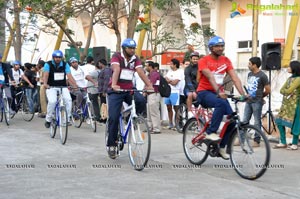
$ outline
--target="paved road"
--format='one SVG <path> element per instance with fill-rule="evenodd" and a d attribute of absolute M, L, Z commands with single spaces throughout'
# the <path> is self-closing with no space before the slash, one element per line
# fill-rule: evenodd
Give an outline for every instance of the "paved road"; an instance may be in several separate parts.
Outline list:
<path fill-rule="evenodd" d="M 247 197 L 256 198 L 299 198 L 300 188 L 300 151 L 272 150 L 271 164 L 278 168 L 269 169 L 264 176 L 255 181 L 244 180 L 237 175 L 233 169 L 227 168 L 219 168 L 229 166 L 231 162 L 216 158 L 209 158 L 201 168 L 188 168 L 192 166 L 185 157 L 182 146 L 182 135 L 172 131 L 163 131 L 162 134 L 152 135 L 152 149 L 148 168 L 140 172 L 136 171 L 131 168 L 127 153 L 126 148 L 118 159 L 112 160 L 107 157 L 104 142 L 104 126 L 98 126 L 98 132 L 93 134 L 86 124 L 79 129 L 71 127 L 68 140 L 65 146 L 61 145 L 59 139 L 50 139 L 48 130 L 43 127 L 43 119 L 35 118 L 30 123 L 23 121 L 18 114 L 9 127 L 0 122 L 0 199 L 21 198 L 102 198 L 221 198 L 243 198 Z"/>

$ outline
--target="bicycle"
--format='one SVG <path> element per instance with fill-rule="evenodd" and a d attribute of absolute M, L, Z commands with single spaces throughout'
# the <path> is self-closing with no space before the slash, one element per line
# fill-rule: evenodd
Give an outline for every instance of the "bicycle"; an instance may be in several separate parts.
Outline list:
<path fill-rule="evenodd" d="M 132 98 L 132 104 L 123 110 L 121 112 L 119 118 L 119 126 L 117 148 L 117 155 L 120 156 L 120 151 L 123 151 L 124 146 L 127 142 L 127 135 L 128 137 L 128 153 L 131 164 L 135 170 L 142 171 L 145 167 L 149 159 L 151 148 L 151 138 L 149 129 L 146 121 L 143 117 L 136 114 L 136 108 L 134 96 L 133 92 L 145 92 L 144 90 L 126 89 L 121 89 L 116 92 L 131 92 Z M 108 135 L 108 130 L 107 121 L 106 125 L 105 144 L 107 143 Z M 148 92 L 154 92 L 152 91 L 145 91 Z"/>
<path fill-rule="evenodd" d="M 88 96 L 88 94 L 87 92 L 78 108 L 75 104 L 75 100 L 72 106 L 72 121 L 75 127 L 80 128 L 83 122 L 84 121 L 85 121 L 89 124 L 90 124 L 93 131 L 94 132 L 96 132 L 96 128 L 97 128 L 94 111 L 92 104 Z M 86 91 L 87 88 L 80 88 L 81 90 Z"/>
<path fill-rule="evenodd" d="M 35 111 L 31 112 L 30 111 L 27 99 L 24 88 L 21 88 L 21 91 L 17 92 L 15 96 L 14 102 L 11 103 L 15 103 L 16 107 L 16 112 L 13 114 L 11 114 L 11 120 L 20 110 L 23 119 L 28 122 L 32 120 L 34 117 L 34 112 Z"/>
<path fill-rule="evenodd" d="M 233 167 L 238 175 L 245 179 L 254 180 L 262 176 L 267 170 L 270 160 L 270 146 L 267 138 L 261 130 L 254 126 L 247 123 L 242 123 L 240 120 L 239 112 L 237 104 L 240 102 L 244 102 L 246 101 L 232 95 L 227 96 L 234 102 L 235 110 L 232 114 L 225 116 L 226 121 L 221 129 L 220 136 L 222 140 L 225 133 L 230 133 L 230 137 L 227 146 L 227 153 L 230 154 L 230 160 Z M 189 119 L 184 128 L 183 143 L 184 152 L 188 160 L 193 164 L 200 165 L 204 163 L 209 156 L 214 157 L 220 157 L 219 152 L 219 142 L 210 141 L 205 138 L 205 133 L 210 123 L 212 116 L 212 111 L 206 110 L 202 107 L 199 107 L 194 113 L 195 117 Z M 255 133 L 259 134 L 261 138 L 260 147 L 252 147 L 254 137 Z M 226 132 L 227 128 L 230 124 L 234 124 L 234 128 L 230 132 Z"/>
<path fill-rule="evenodd" d="M 8 99 L 5 92 L 5 87 L 4 89 L 2 85 L 0 88 L 0 95 L 1 93 L 0 99 L 0 112 L 1 110 L 0 118 L 0 122 L 2 122 L 4 117 L 4 119 L 6 124 L 8 127 L 9 125 L 10 115 L 9 110 L 10 110 L 9 106 Z"/>
<path fill-rule="evenodd" d="M 57 127 L 59 128 L 60 138 L 61 144 L 63 145 L 65 144 L 67 140 L 68 130 L 68 115 L 67 113 L 65 104 L 63 100 L 62 93 L 62 89 L 67 87 L 61 86 L 56 86 L 54 87 L 49 87 L 52 88 L 56 88 L 57 96 L 57 100 L 55 106 L 55 113 L 54 118 L 52 118 L 50 126 L 50 137 L 53 138 L 55 137 L 57 129 Z"/>

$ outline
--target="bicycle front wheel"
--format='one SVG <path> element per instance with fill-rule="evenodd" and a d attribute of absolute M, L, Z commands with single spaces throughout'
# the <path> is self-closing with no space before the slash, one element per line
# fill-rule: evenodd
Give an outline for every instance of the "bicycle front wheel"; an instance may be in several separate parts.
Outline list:
<path fill-rule="evenodd" d="M 186 104 L 180 104 L 180 105 L 177 112 L 176 111 L 175 118 L 175 125 L 176 129 L 179 133 L 183 133 L 183 128 L 186 123 L 188 119 L 188 112 Z"/>
<path fill-rule="evenodd" d="M 5 121 L 8 127 L 10 123 L 10 119 L 9 106 L 8 100 L 9 99 L 5 98 L 1 100 L 3 100 L 3 111 L 2 113 L 4 117 Z"/>
<path fill-rule="evenodd" d="M 140 117 L 135 118 L 132 120 L 131 129 L 129 133 L 128 144 L 128 150 L 130 161 L 135 170 L 139 170 L 139 171 L 144 169 L 149 159 L 151 147 L 151 138 L 149 130 L 146 121 L 143 117 L 139 116 Z"/>
<path fill-rule="evenodd" d="M 188 160 L 193 164 L 200 165 L 205 162 L 208 156 L 208 147 L 204 141 L 202 140 L 194 144 L 192 143 L 192 139 L 198 135 L 200 131 L 204 128 L 204 123 L 200 118 L 199 123 L 199 125 L 196 118 L 190 118 L 187 122 L 184 128 L 183 133 L 183 144 L 184 152 Z"/>
<path fill-rule="evenodd" d="M 54 119 L 52 119 L 50 126 L 50 137 L 53 138 L 55 137 L 57 128 L 56 120 Z"/>
<path fill-rule="evenodd" d="M 229 143 L 230 149 L 230 157 L 232 165 L 237 173 L 244 179 L 254 180 L 262 176 L 266 171 L 269 165 L 270 157 L 270 146 L 267 138 L 264 133 L 256 127 L 252 125 L 245 125 L 240 128 L 238 133 L 237 129 L 233 134 L 230 144 Z M 254 136 L 260 136 L 260 145 L 255 144 L 254 146 Z"/>
<path fill-rule="evenodd" d="M 63 106 L 61 106 L 59 110 L 59 126 L 60 140 L 62 145 L 63 143 L 63 146 L 66 142 L 67 141 L 68 127 L 69 122 L 68 121 L 68 116 L 66 110 L 67 109 Z"/>
<path fill-rule="evenodd" d="M 21 110 L 22 118 L 26 121 L 28 122 L 32 120 L 34 116 L 34 112 L 30 112 L 30 111 L 27 99 L 25 95 L 24 96 L 21 103 Z"/>
<path fill-rule="evenodd" d="M 95 118 L 94 111 L 92 104 L 89 102 L 87 102 L 88 118 L 87 118 L 90 122 L 91 127 L 93 132 L 96 132 L 96 127 L 97 127 Z"/>

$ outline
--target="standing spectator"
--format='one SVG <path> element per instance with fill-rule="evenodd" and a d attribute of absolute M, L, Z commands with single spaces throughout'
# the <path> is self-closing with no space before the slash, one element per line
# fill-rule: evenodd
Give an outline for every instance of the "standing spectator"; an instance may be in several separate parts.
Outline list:
<path fill-rule="evenodd" d="M 160 112 L 160 102 L 161 98 L 160 94 L 158 90 L 158 87 L 160 79 L 160 73 L 155 70 L 155 66 L 154 62 L 150 61 L 146 62 L 145 67 L 145 68 L 148 73 L 149 73 L 148 77 L 153 86 L 154 90 L 154 93 L 150 93 L 147 97 L 147 106 L 148 104 L 147 115 L 148 125 L 151 131 L 151 133 L 155 134 L 159 134 L 161 131 Z"/>
<path fill-rule="evenodd" d="M 171 88 L 171 93 L 169 97 L 167 98 L 165 98 L 165 103 L 167 106 L 169 121 L 169 126 L 166 128 L 176 130 L 173 124 L 173 107 L 176 114 L 176 112 L 177 112 L 180 99 L 180 90 L 181 86 L 180 81 L 184 80 L 183 79 L 182 73 L 179 69 L 180 64 L 179 60 L 175 59 L 171 59 L 171 64 L 170 66 L 171 70 L 169 70 L 165 77 L 166 80 L 169 84 Z"/>
<path fill-rule="evenodd" d="M 280 133 L 280 143 L 274 146 L 275 149 L 280 148 L 286 148 L 290 150 L 298 150 L 298 145 L 300 130 L 300 61 L 291 61 L 289 67 L 288 72 L 292 74 L 281 88 L 280 92 L 283 96 L 282 104 L 279 111 L 278 116 L 276 119 L 276 123 Z M 286 127 L 291 128 L 291 132 L 293 136 L 292 145 L 287 146 L 286 139 Z"/>
<path fill-rule="evenodd" d="M 39 112 L 38 117 L 43 118 L 47 117 L 46 116 L 47 110 L 47 106 L 46 93 L 45 89 L 43 85 L 43 69 L 45 62 L 43 60 L 39 60 L 37 65 L 39 76 L 39 80 L 41 87 L 40 85 L 39 94 L 40 110 L 40 114 Z"/>
<path fill-rule="evenodd" d="M 98 77 L 101 71 L 102 66 L 103 67 L 100 61 L 104 62 L 103 61 L 102 59 L 98 61 L 100 62 L 100 64 L 96 64 L 93 71 L 92 71 L 86 76 L 86 80 L 88 80 L 87 87 L 88 85 L 88 90 L 89 99 L 91 100 L 94 111 L 96 121 L 101 122 L 100 119 L 101 118 L 100 113 L 99 98 L 98 83 Z M 105 62 L 106 64 L 106 60 L 104 60 Z"/>
<path fill-rule="evenodd" d="M 270 86 L 267 75 L 262 71 L 260 69 L 261 63 L 261 59 L 258 57 L 253 57 L 249 59 L 249 62 L 248 67 L 250 71 L 248 74 L 247 82 L 248 86 L 247 90 L 248 90 L 250 99 L 246 102 L 244 112 L 244 119 L 243 121 L 247 123 L 250 121 L 252 114 L 254 118 L 254 125 L 260 129 L 261 129 L 262 125 L 261 121 L 262 109 L 264 102 L 263 98 L 269 94 L 270 92 Z M 253 147 L 258 147 L 260 143 L 260 136 L 257 134 L 255 134 Z"/>
<path fill-rule="evenodd" d="M 104 59 L 103 59 L 100 65 L 100 66 L 104 66 L 99 74 L 98 81 L 98 90 L 100 94 L 100 98 L 101 106 L 100 104 L 101 109 L 101 113 L 104 113 L 102 114 L 101 115 L 101 120 L 99 120 L 103 123 L 106 123 L 107 117 L 107 94 L 109 86 L 111 83 L 112 70 L 111 68 Z"/>
<path fill-rule="evenodd" d="M 24 85 L 25 87 L 25 91 L 26 97 L 28 104 L 30 113 L 34 113 L 35 112 L 35 108 L 34 99 L 35 98 L 37 94 L 36 87 L 37 83 L 36 76 L 36 72 L 31 69 L 35 66 L 29 63 L 26 63 L 24 64 L 25 68 L 24 75 L 29 81 L 29 83 Z"/>
<path fill-rule="evenodd" d="M 12 99 L 11 91 L 9 87 L 7 85 L 9 84 L 9 80 L 10 81 L 12 85 L 16 85 L 15 84 L 14 78 L 12 74 L 12 70 L 10 65 L 2 62 L 2 54 L 0 54 L 0 86 L 2 89 L 4 88 L 9 101 L 13 100 Z M 0 90 L 1 93 L 3 91 L 1 90 Z"/>
<path fill-rule="evenodd" d="M 17 101 L 19 100 L 18 96 L 16 96 L 16 93 L 20 92 L 22 88 L 21 89 L 20 84 L 21 80 L 25 80 L 23 81 L 30 85 L 30 82 L 26 76 L 24 76 L 24 72 L 23 71 L 20 67 L 21 67 L 21 63 L 18 61 L 14 61 L 13 64 L 12 74 L 14 78 L 14 80 L 16 84 L 15 86 L 11 86 L 12 101 L 11 106 L 11 114 L 15 114 L 17 108 L 15 102 L 16 97 L 17 97 Z"/>
<path fill-rule="evenodd" d="M 95 70 L 94 61 L 93 57 L 89 56 L 86 58 L 87 63 L 86 64 L 82 66 L 82 68 L 84 71 L 86 85 L 87 87 L 88 80 L 86 80 L 86 76 L 90 74 L 89 73 Z"/>

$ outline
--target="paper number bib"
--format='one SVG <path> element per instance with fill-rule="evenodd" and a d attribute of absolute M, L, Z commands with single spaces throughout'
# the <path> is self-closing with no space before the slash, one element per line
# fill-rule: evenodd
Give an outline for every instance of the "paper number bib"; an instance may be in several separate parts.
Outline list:
<path fill-rule="evenodd" d="M 56 72 L 55 74 L 54 72 L 54 80 L 56 81 L 65 79 L 64 78 L 65 74 L 64 73 L 60 73 Z"/>
<path fill-rule="evenodd" d="M 134 71 L 126 69 L 123 69 L 121 70 L 120 79 L 125 80 L 132 80 L 133 78 Z"/>

